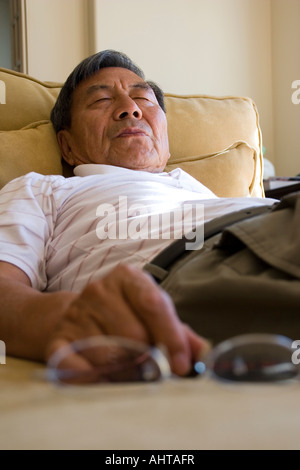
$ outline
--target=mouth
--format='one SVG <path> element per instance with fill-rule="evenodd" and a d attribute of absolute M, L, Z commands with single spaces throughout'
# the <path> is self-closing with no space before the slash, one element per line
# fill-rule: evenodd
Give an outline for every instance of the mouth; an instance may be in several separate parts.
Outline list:
<path fill-rule="evenodd" d="M 123 129 L 117 134 L 117 138 L 136 137 L 147 137 L 148 135 L 145 131 L 139 128 L 131 127 Z"/>

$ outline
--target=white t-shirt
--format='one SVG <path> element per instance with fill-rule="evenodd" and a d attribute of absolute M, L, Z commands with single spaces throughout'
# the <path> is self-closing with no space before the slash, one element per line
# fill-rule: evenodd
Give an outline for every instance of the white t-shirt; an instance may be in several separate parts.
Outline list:
<path fill-rule="evenodd" d="M 76 166 L 74 173 L 76 176 L 69 178 L 55 175 L 45 176 L 35 173 L 30 173 L 7 184 L 0 192 L 0 260 L 14 264 L 24 271 L 30 279 L 33 287 L 40 290 L 55 291 L 60 290 L 79 291 L 90 281 L 100 278 L 120 263 L 132 263 L 141 268 L 172 242 L 195 227 L 195 216 L 202 227 L 203 222 L 230 212 L 251 206 L 266 204 L 269 200 L 260 198 L 218 198 L 207 188 L 182 170 L 176 169 L 169 173 L 151 173 L 104 165 L 91 165 Z M 170 213 L 174 215 L 171 219 L 167 217 Z M 204 208 L 204 212 L 197 207 Z"/>

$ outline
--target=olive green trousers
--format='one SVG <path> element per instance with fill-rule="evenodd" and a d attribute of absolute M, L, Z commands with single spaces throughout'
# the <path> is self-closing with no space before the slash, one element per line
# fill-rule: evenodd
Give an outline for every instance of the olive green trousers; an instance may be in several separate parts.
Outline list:
<path fill-rule="evenodd" d="M 187 251 L 180 254 L 168 269 L 156 268 L 155 261 L 144 267 L 150 272 L 159 272 L 158 276 L 161 287 L 167 291 L 172 298 L 180 318 L 197 332 L 215 343 L 233 336 L 246 333 L 273 333 L 286 335 L 294 339 L 300 339 L 300 193 L 295 193 L 287 196 L 271 211 L 233 224 L 218 234 L 205 241 L 202 250 Z"/>

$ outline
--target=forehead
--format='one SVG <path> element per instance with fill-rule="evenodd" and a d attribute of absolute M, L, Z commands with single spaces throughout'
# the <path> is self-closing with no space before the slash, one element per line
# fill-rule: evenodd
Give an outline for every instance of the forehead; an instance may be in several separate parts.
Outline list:
<path fill-rule="evenodd" d="M 144 86 L 151 89 L 142 78 L 137 75 L 133 72 L 127 69 L 118 67 L 107 67 L 102 69 L 101 69 L 92 76 L 81 82 L 76 89 L 75 92 L 78 95 L 88 95 L 100 88 L 113 88 L 120 87 L 125 89 L 129 89 L 136 86 Z"/>

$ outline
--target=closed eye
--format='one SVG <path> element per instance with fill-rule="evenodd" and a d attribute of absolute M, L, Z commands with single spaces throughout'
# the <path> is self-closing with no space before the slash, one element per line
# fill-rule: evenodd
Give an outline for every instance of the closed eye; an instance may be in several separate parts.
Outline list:
<path fill-rule="evenodd" d="M 103 98 L 98 98 L 93 100 L 89 105 L 90 106 L 91 106 L 107 102 L 108 102 L 112 99 L 109 97 L 101 97 Z"/>
<path fill-rule="evenodd" d="M 139 103 L 142 103 L 146 106 L 152 105 L 152 107 L 155 103 L 154 99 L 151 98 L 153 97 L 141 96 L 135 96 L 137 97 L 131 98 L 135 101 Z"/>

